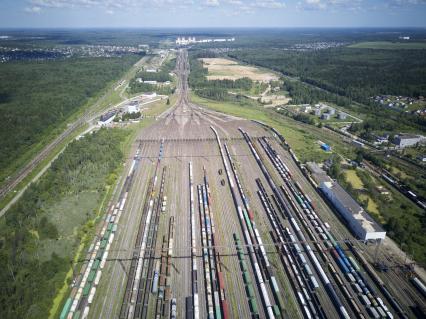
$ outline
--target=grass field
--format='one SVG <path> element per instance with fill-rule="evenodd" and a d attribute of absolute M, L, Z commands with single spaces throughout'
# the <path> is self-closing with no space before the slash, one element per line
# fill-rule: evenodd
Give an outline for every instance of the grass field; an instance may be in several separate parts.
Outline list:
<path fill-rule="evenodd" d="M 347 181 L 352 185 L 354 189 L 362 189 L 364 186 L 363 182 L 361 180 L 356 173 L 356 171 L 354 170 L 347 170 L 345 173 Z"/>
<path fill-rule="evenodd" d="M 285 116 L 279 115 L 276 111 L 262 108 L 264 107 L 243 106 L 227 102 L 222 102 L 205 99 L 192 94 L 191 101 L 197 104 L 203 105 L 213 110 L 247 119 L 260 121 L 273 127 L 279 131 L 286 139 L 290 145 L 302 162 L 311 161 L 322 162 L 331 155 L 321 150 L 317 142 L 319 139 L 333 146 L 333 151 L 350 156 L 354 156 L 353 147 L 341 141 L 340 137 L 336 136 L 327 130 L 318 128 L 314 126 L 301 123 Z"/>
<path fill-rule="evenodd" d="M 426 49 L 426 42 L 400 42 L 380 41 L 376 41 L 372 42 L 362 42 L 350 45 L 349 48 L 368 49 L 383 49 L 387 50 L 404 49 Z"/>
<path fill-rule="evenodd" d="M 253 80 L 253 81 L 268 82 L 272 80 L 278 80 L 278 76 L 272 73 L 273 72 L 264 71 L 256 67 L 243 65 L 239 64 L 235 61 L 223 58 L 205 58 L 200 60 L 202 60 L 205 67 L 207 67 L 209 74 L 207 77 L 210 80 L 218 80 L 226 79 L 235 80 L 241 78 L 247 77 Z"/>

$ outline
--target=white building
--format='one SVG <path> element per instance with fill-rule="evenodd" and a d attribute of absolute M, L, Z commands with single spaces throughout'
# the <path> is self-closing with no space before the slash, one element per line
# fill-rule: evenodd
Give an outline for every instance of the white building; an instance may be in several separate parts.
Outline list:
<path fill-rule="evenodd" d="M 358 203 L 336 182 L 325 181 L 320 183 L 320 188 L 341 215 L 355 236 L 362 240 L 371 240 L 384 239 L 386 234 L 386 233 Z"/>
<path fill-rule="evenodd" d="M 204 39 L 196 40 L 196 38 L 194 37 L 187 37 L 189 38 L 182 37 L 178 37 L 175 42 L 177 46 L 184 46 L 197 43 L 201 43 L 220 42 L 231 42 L 235 41 L 235 38 L 234 37 L 230 38 L 222 38 L 208 39 Z"/>
<path fill-rule="evenodd" d="M 403 148 L 412 146 L 416 146 L 417 144 L 424 143 L 426 140 L 425 136 L 417 135 L 405 134 L 401 134 L 396 136 L 395 137 L 394 142 L 399 148 Z"/>
<path fill-rule="evenodd" d="M 135 113 L 139 112 L 139 109 L 137 105 L 128 105 L 127 108 L 127 113 L 132 114 L 130 113 Z"/>
<path fill-rule="evenodd" d="M 343 112 L 339 112 L 338 114 L 338 118 L 341 120 L 345 120 L 347 118 L 347 114 Z"/>
<path fill-rule="evenodd" d="M 111 111 L 102 115 L 99 120 L 98 123 L 99 126 L 105 126 L 112 122 L 114 119 L 116 115 L 116 113 L 115 111 Z"/>
<path fill-rule="evenodd" d="M 148 81 L 143 81 L 143 83 L 147 84 L 156 85 L 157 83 L 157 81 L 151 80 L 146 80 Z"/>

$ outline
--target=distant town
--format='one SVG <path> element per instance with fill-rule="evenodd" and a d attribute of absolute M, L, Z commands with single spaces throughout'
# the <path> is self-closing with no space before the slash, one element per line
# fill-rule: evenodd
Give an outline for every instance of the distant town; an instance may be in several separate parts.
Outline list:
<path fill-rule="evenodd" d="M 198 40 L 194 37 L 187 37 L 189 38 L 182 37 L 178 37 L 175 42 L 177 46 L 185 46 L 193 44 L 217 42 L 234 42 L 235 40 L 235 38 L 234 37 L 230 38 L 214 38 L 198 39 Z"/>

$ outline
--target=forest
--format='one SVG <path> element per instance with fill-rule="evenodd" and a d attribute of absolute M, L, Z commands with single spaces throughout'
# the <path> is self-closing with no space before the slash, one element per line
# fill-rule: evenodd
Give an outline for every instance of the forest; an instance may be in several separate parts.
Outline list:
<path fill-rule="evenodd" d="M 164 82 L 168 81 L 172 82 L 173 78 L 170 74 L 174 69 L 176 64 L 176 60 L 175 58 L 165 62 L 157 72 L 148 72 L 144 71 L 138 72 L 134 78 L 132 78 L 129 84 L 129 93 L 134 94 L 146 92 L 156 92 L 157 94 L 168 95 L 175 93 L 175 89 L 172 84 L 168 85 L 162 84 L 152 84 L 140 82 L 136 79 L 140 78 L 144 81 L 151 81 Z"/>
<path fill-rule="evenodd" d="M 2 318 L 47 318 L 53 299 L 62 286 L 72 258 L 85 233 L 93 231 L 96 212 L 107 186 L 111 186 L 115 182 L 116 172 L 123 159 L 121 145 L 127 135 L 126 131 L 116 129 L 110 130 L 102 129 L 95 133 L 87 135 L 83 138 L 70 144 L 38 182 L 30 186 L 19 201 L 12 207 L 0 221 L 0 283 L 0 306 Z"/>
<path fill-rule="evenodd" d="M 282 89 L 288 93 L 292 100 L 291 104 L 315 104 L 321 101 L 324 101 L 334 103 L 340 106 L 347 107 L 351 106 L 351 101 L 349 98 L 342 96 L 323 90 L 310 86 L 302 82 L 286 79 L 288 78 L 283 77 L 282 80 L 283 84 Z"/>
<path fill-rule="evenodd" d="M 328 101 L 344 107 L 348 107 L 354 111 L 366 114 L 378 126 L 386 126 L 395 131 L 411 131 L 415 130 L 426 132 L 426 119 L 421 117 L 402 112 L 398 112 L 384 108 L 373 103 L 370 97 L 379 94 L 388 94 L 412 96 L 426 95 L 426 50 L 377 50 L 341 48 L 324 50 L 301 52 L 277 50 L 276 49 L 258 50 L 257 49 L 232 51 L 227 55 L 245 62 L 270 68 L 285 75 L 296 77 L 302 81 L 293 80 L 283 77 L 284 88 L 292 98 L 293 103 L 315 103 L 319 101 Z M 354 109 L 354 102 L 359 102 L 362 108 Z"/>
<path fill-rule="evenodd" d="M 0 181 L 4 180 L 8 165 L 15 161 L 24 153 L 30 150 L 33 145 L 43 141 L 46 137 L 67 120 L 69 116 L 80 109 L 88 100 L 101 92 L 111 81 L 116 79 L 127 70 L 137 61 L 138 56 L 129 55 L 122 58 L 92 58 L 59 60 L 38 62 L 13 62 L 0 64 L 0 112 L 2 119 L 2 125 L 0 125 L 0 166 Z"/>
<path fill-rule="evenodd" d="M 234 58 L 250 63 L 273 69 L 287 75 L 299 77 L 303 81 L 337 94 L 342 95 L 365 104 L 371 103 L 370 97 L 381 94 L 399 95 L 417 97 L 421 95 L 426 96 L 426 50 L 393 50 L 359 49 L 345 47 L 323 50 L 318 50 L 302 52 L 298 51 L 288 51 L 273 49 L 262 50 L 258 49 L 232 51 L 229 55 Z"/>

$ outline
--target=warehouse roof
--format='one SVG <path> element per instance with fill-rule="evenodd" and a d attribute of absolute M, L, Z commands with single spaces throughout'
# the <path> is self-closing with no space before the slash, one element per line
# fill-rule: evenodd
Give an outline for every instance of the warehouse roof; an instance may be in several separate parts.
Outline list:
<path fill-rule="evenodd" d="M 323 182 L 322 185 L 332 190 L 333 194 L 344 207 L 351 213 L 353 218 L 358 222 L 367 233 L 376 232 L 385 232 L 373 219 L 345 190 L 336 182 Z"/>
<path fill-rule="evenodd" d="M 331 179 L 326 173 L 317 163 L 313 162 L 308 162 L 307 165 L 308 168 L 311 173 L 311 175 L 314 180 L 317 184 L 317 185 L 321 185 L 322 182 L 329 182 L 333 181 Z"/>

